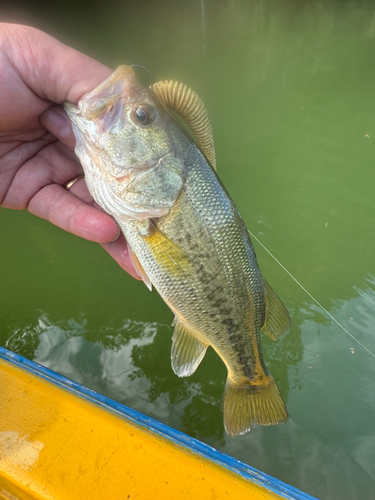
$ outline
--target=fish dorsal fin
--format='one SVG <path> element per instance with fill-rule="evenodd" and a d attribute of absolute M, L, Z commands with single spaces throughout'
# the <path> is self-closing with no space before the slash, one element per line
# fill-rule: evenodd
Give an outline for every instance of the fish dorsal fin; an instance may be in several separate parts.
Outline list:
<path fill-rule="evenodd" d="M 263 280 L 264 288 L 265 292 L 266 312 L 265 322 L 262 328 L 263 330 L 271 339 L 276 340 L 280 339 L 286 335 L 289 331 L 291 326 L 291 321 L 288 313 L 283 303 L 264 278 Z"/>
<path fill-rule="evenodd" d="M 165 106 L 173 111 L 183 119 L 187 123 L 194 135 L 199 146 L 215 170 L 216 170 L 216 161 L 214 145 L 213 134 L 207 111 L 203 103 L 196 93 L 181 83 L 177 82 L 172 81 L 159 81 L 151 86 L 152 90 L 156 93 L 160 100 Z"/>
<path fill-rule="evenodd" d="M 144 282 L 149 289 L 151 292 L 152 290 L 152 284 L 148 276 L 139 261 L 136 255 L 128 243 L 128 245 L 130 258 L 133 265 L 137 272 Z"/>
<path fill-rule="evenodd" d="M 172 339 L 171 362 L 173 371 L 180 377 L 184 377 L 192 375 L 199 365 L 205 354 L 208 344 L 204 343 L 188 331 L 185 326 L 180 323 L 176 317 L 174 322 L 175 326 L 174 333 Z"/>

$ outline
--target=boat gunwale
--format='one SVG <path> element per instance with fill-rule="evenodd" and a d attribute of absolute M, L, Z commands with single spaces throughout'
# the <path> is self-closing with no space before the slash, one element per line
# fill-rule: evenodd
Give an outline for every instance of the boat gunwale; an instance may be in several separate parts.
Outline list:
<path fill-rule="evenodd" d="M 226 454 L 159 421 L 97 392 L 54 371 L 7 349 L 0 346 L 0 358 L 8 361 L 54 384 L 59 387 L 69 391 L 76 395 L 85 399 L 98 406 L 115 413 L 135 424 L 147 429 L 162 438 L 170 441 L 187 451 L 193 453 L 237 474 L 261 487 L 289 500 L 318 500 L 314 497 L 292 486 Z"/>

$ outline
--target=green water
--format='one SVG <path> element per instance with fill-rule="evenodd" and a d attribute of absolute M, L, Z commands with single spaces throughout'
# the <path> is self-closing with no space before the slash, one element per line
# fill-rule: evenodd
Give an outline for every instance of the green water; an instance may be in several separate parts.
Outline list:
<path fill-rule="evenodd" d="M 35 25 L 114 67 L 121 63 L 145 65 L 157 79 L 179 79 L 194 88 L 208 105 L 215 136 L 219 174 L 251 230 L 316 299 L 366 347 L 375 353 L 375 141 L 375 3 L 368 1 L 322 1 L 262 0 L 146 1 L 66 2 L 56 5 L 36 0 L 1 5 L 2 19 Z M 284 301 L 292 317 L 293 327 L 286 339 L 276 343 L 263 337 L 266 361 L 286 401 L 291 418 L 287 424 L 267 428 L 257 427 L 244 437 L 228 438 L 223 431 L 221 401 L 226 375 L 224 364 L 211 350 L 190 379 L 177 379 L 169 365 L 173 315 L 157 294 L 129 277 L 95 244 L 80 240 L 26 213 L 0 210 L 0 305 L 1 344 L 136 409 L 158 419 L 323 500 L 372 498 L 375 485 L 375 360 L 316 305 L 255 240 L 254 244 L 262 272 Z"/>

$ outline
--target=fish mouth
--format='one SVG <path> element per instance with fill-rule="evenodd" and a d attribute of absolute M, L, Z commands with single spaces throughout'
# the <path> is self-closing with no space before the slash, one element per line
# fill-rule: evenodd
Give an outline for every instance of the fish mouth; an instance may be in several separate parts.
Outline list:
<path fill-rule="evenodd" d="M 85 123 L 87 123 L 87 122 L 82 115 L 79 106 L 69 102 L 64 102 L 63 107 L 70 120 L 77 130 L 77 131 L 81 133 Z"/>
<path fill-rule="evenodd" d="M 93 142 L 92 137 L 94 137 L 96 131 L 96 127 L 94 121 L 87 120 L 83 117 L 79 106 L 69 102 L 64 102 L 63 107 L 71 122 L 72 127 L 76 140 L 76 145 L 75 150 L 82 149 L 86 149 L 91 146 Z"/>
<path fill-rule="evenodd" d="M 69 102 L 64 102 L 63 106 L 65 110 L 69 117 L 76 114 L 80 114 L 80 112 L 79 107 Z"/>
<path fill-rule="evenodd" d="M 79 107 L 76 105 L 67 101 L 67 102 L 64 103 L 64 107 L 65 111 L 69 114 L 75 114 L 80 113 Z"/>
<path fill-rule="evenodd" d="M 79 118 L 83 118 L 82 117 L 79 107 L 69 102 L 64 102 L 63 107 L 66 113 L 72 122 L 76 125 L 78 125 Z"/>
<path fill-rule="evenodd" d="M 93 124 L 97 125 L 95 132 L 99 134 L 107 130 L 121 118 L 125 111 L 125 104 L 131 101 L 134 94 L 139 94 L 141 86 L 137 81 L 133 69 L 129 66 L 123 65 L 118 67 L 116 71 L 92 91 L 81 99 L 76 105 L 69 102 L 64 102 L 64 109 L 70 119 L 81 134 L 93 130 Z M 112 113 L 107 118 L 107 112 L 113 109 L 117 109 L 116 113 Z"/>

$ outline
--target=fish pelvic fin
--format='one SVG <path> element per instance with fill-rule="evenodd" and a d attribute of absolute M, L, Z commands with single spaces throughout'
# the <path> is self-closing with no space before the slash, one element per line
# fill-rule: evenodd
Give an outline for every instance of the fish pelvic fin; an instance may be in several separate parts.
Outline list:
<path fill-rule="evenodd" d="M 291 321 L 288 312 L 280 299 L 269 285 L 265 279 L 263 279 L 264 288 L 265 292 L 266 312 L 265 322 L 262 328 L 266 335 L 272 339 L 277 340 L 282 338 L 289 332 L 291 325 Z"/>
<path fill-rule="evenodd" d="M 208 346 L 208 344 L 204 343 L 193 334 L 189 332 L 183 324 L 182 325 L 176 317 L 174 323 L 176 325 L 172 339 L 171 362 L 173 371 L 180 377 L 184 377 L 192 375 L 199 365 L 204 356 Z"/>
<path fill-rule="evenodd" d="M 272 375 L 266 375 L 263 384 L 252 385 L 250 379 L 246 384 L 235 383 L 228 376 L 224 394 L 224 426 L 227 434 L 233 437 L 244 434 L 249 431 L 256 425 L 263 425 L 267 426 L 288 421 L 288 412 Z"/>
<path fill-rule="evenodd" d="M 152 284 L 148 276 L 144 270 L 137 257 L 130 245 L 128 243 L 129 255 L 132 263 L 137 272 L 144 282 L 149 290 L 152 291 Z"/>

